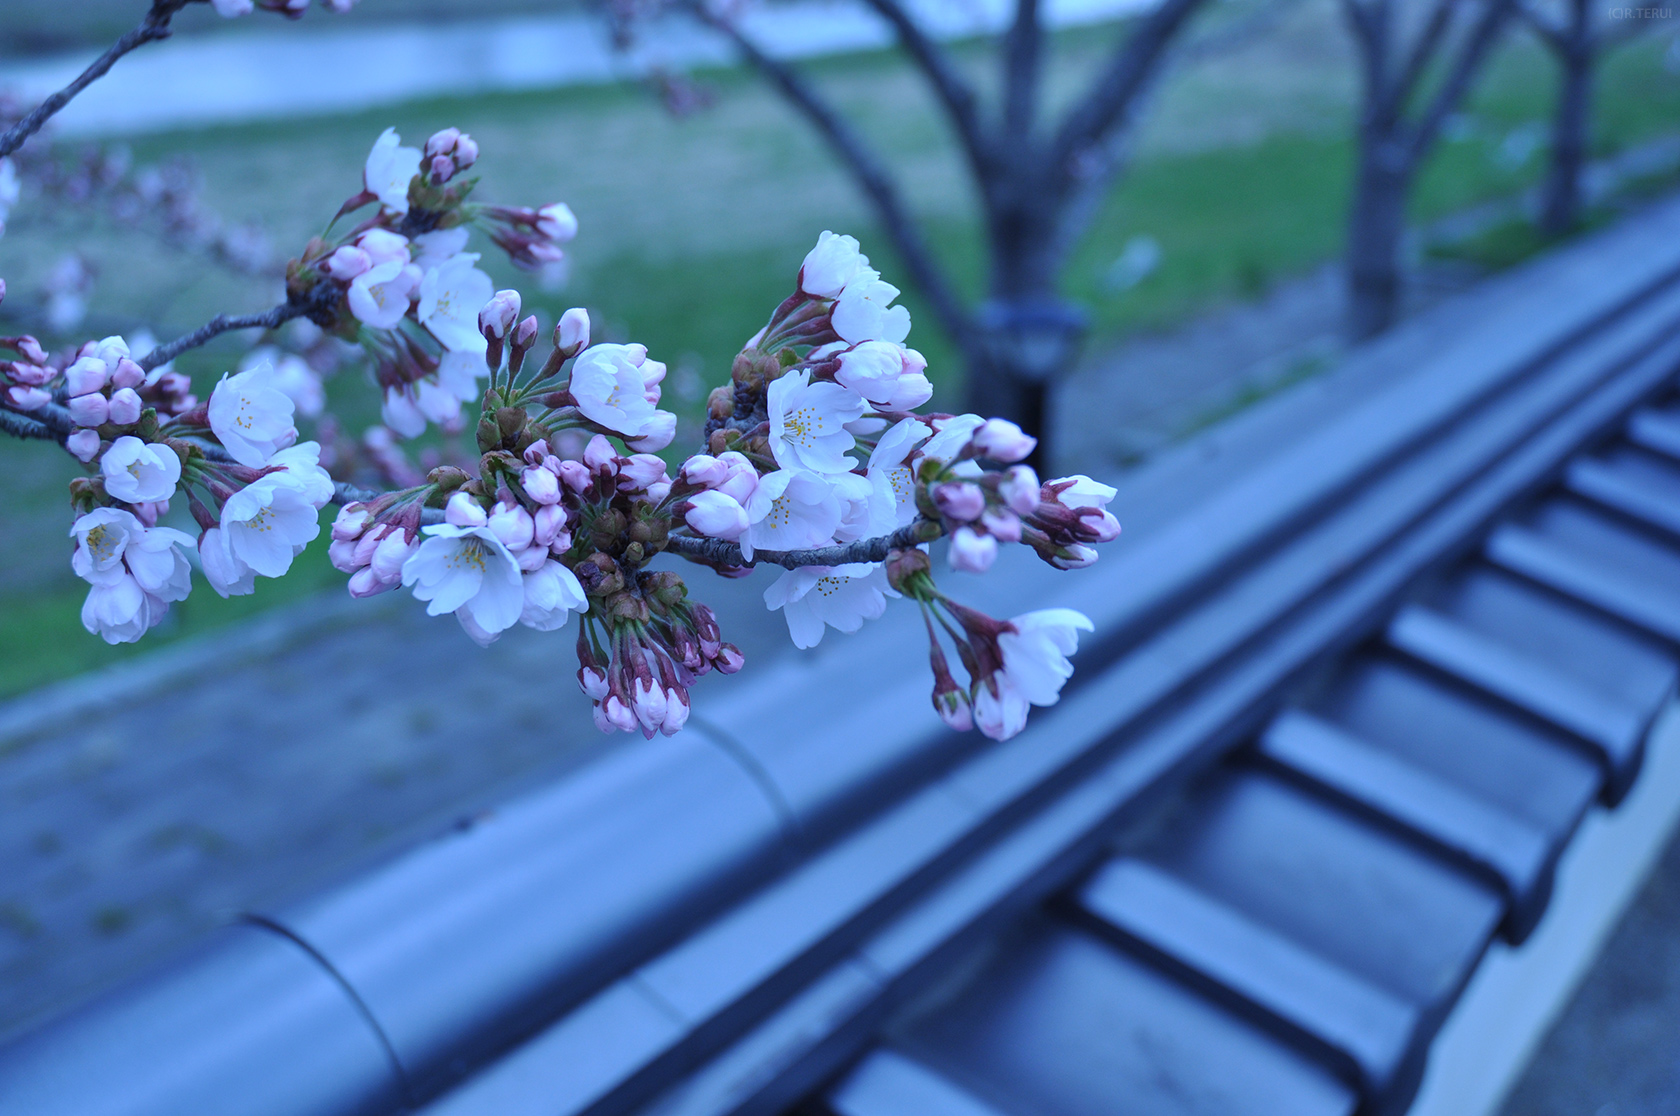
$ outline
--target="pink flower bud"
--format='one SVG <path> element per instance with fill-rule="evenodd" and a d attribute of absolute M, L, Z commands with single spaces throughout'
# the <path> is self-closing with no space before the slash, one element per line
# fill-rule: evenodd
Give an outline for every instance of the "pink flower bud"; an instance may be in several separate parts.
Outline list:
<path fill-rule="evenodd" d="M 539 330 L 538 320 L 534 314 L 522 320 L 515 330 L 512 343 L 516 347 L 523 349 L 528 349 L 535 343 Z"/>
<path fill-rule="evenodd" d="M 553 203 L 538 210 L 537 221 L 537 231 L 549 240 L 564 243 L 574 238 L 579 227 L 576 217 L 565 203 Z"/>
<path fill-rule="evenodd" d="M 131 505 L 134 515 L 148 528 L 155 527 L 159 519 L 168 512 L 169 503 L 166 499 L 162 501 L 141 502 Z"/>
<path fill-rule="evenodd" d="M 475 164 L 479 154 L 479 147 L 476 142 L 471 136 L 463 133 L 456 143 L 453 155 L 458 170 L 465 170 Z"/>
<path fill-rule="evenodd" d="M 669 496 L 673 486 L 670 480 L 662 480 L 648 486 L 646 493 L 649 500 L 656 504 L 663 503 Z"/>
<path fill-rule="evenodd" d="M 629 707 L 616 695 L 609 695 L 602 704 L 602 708 L 608 722 L 620 731 L 631 732 L 636 730 L 636 717 Z"/>
<path fill-rule="evenodd" d="M 400 529 L 393 529 L 381 539 L 370 557 L 369 566 L 381 580 L 392 583 L 401 581 L 402 565 L 418 546 L 418 540 L 410 541 L 406 532 Z"/>
<path fill-rule="evenodd" d="M 526 573 L 534 573 L 541 569 L 549 560 L 550 555 L 546 546 L 540 545 L 533 545 L 515 553 L 515 559 L 520 569 Z"/>
<path fill-rule="evenodd" d="M 329 276 L 342 282 L 349 282 L 372 268 L 373 262 L 369 253 L 363 249 L 350 244 L 339 248 L 327 258 L 324 268 Z"/>
<path fill-rule="evenodd" d="M 1090 514 L 1094 509 L 1088 509 L 1081 516 L 1081 521 L 1089 533 L 1092 540 L 1097 543 L 1109 543 L 1120 536 L 1122 528 L 1117 518 L 1104 509 L 1097 515 Z"/>
<path fill-rule="evenodd" d="M 973 720 L 971 708 L 965 694 L 959 691 L 952 691 L 936 695 L 934 701 L 935 708 L 942 721 L 954 731 L 965 732 L 973 729 Z"/>
<path fill-rule="evenodd" d="M 567 513 L 565 508 L 557 504 L 548 504 L 539 508 L 533 517 L 533 545 L 543 547 L 549 547 L 565 529 L 567 520 Z"/>
<path fill-rule="evenodd" d="M 498 503 L 489 515 L 487 525 L 491 532 L 511 551 L 517 552 L 531 546 L 534 535 L 534 522 L 530 514 L 516 504 Z"/>
<path fill-rule="evenodd" d="M 563 558 L 573 545 L 573 538 L 570 531 L 562 529 L 556 533 L 552 541 L 548 544 L 550 554 L 556 558 Z"/>
<path fill-rule="evenodd" d="M 112 385 L 117 388 L 137 388 L 145 382 L 146 374 L 139 364 L 124 356 L 118 360 L 115 370 L 111 378 Z"/>
<path fill-rule="evenodd" d="M 69 395 L 73 397 L 101 391 L 108 381 L 109 370 L 105 362 L 95 357 L 90 356 L 81 358 L 72 363 L 65 373 L 66 389 Z"/>
<path fill-rule="evenodd" d="M 5 389 L 5 397 L 8 404 L 19 411 L 32 411 L 41 407 L 51 400 L 51 393 L 39 387 L 13 386 Z M 102 396 L 88 396 L 87 398 L 104 401 Z"/>
<path fill-rule="evenodd" d="M 127 425 L 139 421 L 143 408 L 141 397 L 131 388 L 123 387 L 112 394 L 109 405 L 109 421 L 121 425 Z"/>
<path fill-rule="evenodd" d="M 640 436 L 626 438 L 627 445 L 636 452 L 656 452 L 668 446 L 674 438 L 676 429 L 676 415 L 668 411 L 655 411 L 654 415 L 643 428 L 643 432 Z"/>
<path fill-rule="evenodd" d="M 584 451 L 583 460 L 591 471 L 609 476 L 616 475 L 618 470 L 618 454 L 605 436 L 598 434 L 591 438 Z"/>
<path fill-rule="evenodd" d="M 47 354 L 34 336 L 24 335 L 17 338 L 12 347 L 23 356 L 25 360 L 34 365 L 45 365 L 47 361 Z"/>
<path fill-rule="evenodd" d="M 661 481 L 668 480 L 665 463 L 662 458 L 652 454 L 634 454 L 623 462 L 620 471 L 619 489 L 625 491 L 644 490 Z"/>
<path fill-rule="evenodd" d="M 720 650 L 713 660 L 714 665 L 719 672 L 725 674 L 732 674 L 738 672 L 744 664 L 744 656 L 738 648 L 731 644 L 726 643 L 721 645 Z"/>
<path fill-rule="evenodd" d="M 329 544 L 327 552 L 329 560 L 335 569 L 347 573 L 354 573 L 363 568 L 364 563 L 359 563 L 356 559 L 357 539 L 336 539 Z"/>
<path fill-rule="evenodd" d="M 392 260 L 397 260 L 406 265 L 411 261 L 411 252 L 408 239 L 402 235 L 383 228 L 373 228 L 362 234 L 355 245 L 368 255 L 373 267 Z"/>
<path fill-rule="evenodd" d="M 74 397 L 69 401 L 68 408 L 71 419 L 75 425 L 83 427 L 98 427 L 109 419 L 110 401 L 102 394 L 93 393 Z M 33 392 L 41 389 L 26 389 Z"/>
<path fill-rule="evenodd" d="M 608 680 L 605 671 L 595 667 L 579 668 L 578 675 L 579 686 L 587 696 L 593 701 L 599 702 L 608 696 Z"/>
<path fill-rule="evenodd" d="M 586 310 L 574 307 L 566 311 L 561 317 L 555 332 L 555 346 L 568 356 L 574 355 L 589 345 L 590 336 L 590 321 Z"/>
<path fill-rule="evenodd" d="M 352 598 L 365 599 L 393 589 L 396 583 L 381 579 L 370 566 L 356 570 L 349 579 L 347 588 Z"/>
<path fill-rule="evenodd" d="M 668 736 L 673 735 L 682 729 L 689 715 L 690 706 L 687 694 L 681 688 L 673 687 L 665 691 L 666 701 L 666 713 L 660 728 L 661 733 Z"/>
<path fill-rule="evenodd" d="M 972 528 L 964 526 L 958 529 L 952 536 L 949 557 L 952 568 L 966 572 L 984 573 L 993 565 L 999 545 L 995 538 L 977 533 Z"/>
<path fill-rule="evenodd" d="M 521 472 L 520 481 L 522 487 L 531 500 L 542 505 L 553 505 L 559 502 L 560 494 L 558 478 L 552 473 L 538 464 L 526 468 Z"/>
<path fill-rule="evenodd" d="M 716 486 L 718 490 L 733 498 L 744 506 L 750 499 L 757 488 L 759 479 L 756 467 L 739 451 L 727 451 L 718 456 L 718 461 L 728 468 L 728 477 Z"/>
<path fill-rule="evenodd" d="M 488 516 L 483 507 L 471 496 L 464 492 L 458 492 L 451 496 L 446 506 L 445 515 L 446 522 L 456 527 L 480 527 L 486 524 Z"/>
<path fill-rule="evenodd" d="M 371 563 L 374 554 L 389 532 L 388 527 L 380 526 L 365 533 L 352 544 L 351 560 L 353 567 L 358 569 Z"/>
<path fill-rule="evenodd" d="M 667 707 L 665 692 L 657 683 L 649 680 L 637 679 L 634 686 L 633 711 L 644 732 L 656 731 L 663 723 Z"/>
<path fill-rule="evenodd" d="M 559 477 L 566 487 L 575 493 L 581 493 L 589 489 L 593 483 L 593 476 L 588 467 L 582 462 L 574 460 L 566 460 L 561 463 Z"/>
<path fill-rule="evenodd" d="M 1025 434 L 1015 423 L 999 418 L 993 418 L 986 421 L 973 435 L 973 445 L 980 455 L 1007 464 L 1020 461 L 1029 456 L 1037 444 L 1037 440 Z"/>
<path fill-rule="evenodd" d="M 976 484 L 965 481 L 941 483 L 932 489 L 932 499 L 943 515 L 957 522 L 971 522 L 979 518 L 985 507 L 985 492 Z"/>
<path fill-rule="evenodd" d="M 729 466 L 712 455 L 702 453 L 694 455 L 684 461 L 679 471 L 679 477 L 688 484 L 698 487 L 709 489 L 715 488 L 722 484 L 731 474 Z"/>
<path fill-rule="evenodd" d="M 451 154 L 455 149 L 462 135 L 459 129 L 454 127 L 446 127 L 433 134 L 427 141 L 422 151 L 427 158 Z"/>
<path fill-rule="evenodd" d="M 981 515 L 981 522 L 987 532 L 1001 543 L 1010 544 L 1019 542 L 1022 535 L 1022 525 L 1018 516 L 1010 509 L 989 509 Z"/>
<path fill-rule="evenodd" d="M 360 536 L 371 520 L 371 516 L 364 505 L 358 502 L 349 504 L 341 508 L 335 519 L 331 529 L 331 535 L 334 540 L 352 540 Z"/>
<path fill-rule="evenodd" d="M 1004 472 L 998 490 L 1000 496 L 1010 509 L 1023 516 L 1032 515 L 1038 508 L 1041 497 L 1040 481 L 1031 466 L 1015 465 Z"/>
<path fill-rule="evenodd" d="M 698 493 L 684 502 L 687 506 L 683 514 L 684 520 L 690 528 L 703 535 L 728 540 L 738 539 L 748 528 L 747 513 L 741 504 L 721 491 L 711 490 Z"/>
<path fill-rule="evenodd" d="M 542 465 L 546 458 L 550 456 L 550 451 L 547 441 L 543 439 L 539 439 L 526 448 L 522 456 L 525 463 L 533 466 Z"/>
<path fill-rule="evenodd" d="M 448 181 L 455 173 L 455 163 L 451 157 L 440 155 L 431 159 L 429 164 L 430 176 L 434 183 L 441 184 Z"/>
<path fill-rule="evenodd" d="M 1049 562 L 1056 568 L 1066 570 L 1086 568 L 1098 559 L 1098 553 L 1094 548 L 1080 544 L 1073 544 L 1060 550 Z"/>
<path fill-rule="evenodd" d="M 84 429 L 73 432 L 66 440 L 65 446 L 72 454 L 85 463 L 91 461 L 100 451 L 101 441 L 96 431 Z"/>
<path fill-rule="evenodd" d="M 57 370 L 47 366 L 18 362 L 0 363 L 0 370 L 5 371 L 8 376 L 17 383 L 26 386 L 41 386 L 57 375 Z"/>

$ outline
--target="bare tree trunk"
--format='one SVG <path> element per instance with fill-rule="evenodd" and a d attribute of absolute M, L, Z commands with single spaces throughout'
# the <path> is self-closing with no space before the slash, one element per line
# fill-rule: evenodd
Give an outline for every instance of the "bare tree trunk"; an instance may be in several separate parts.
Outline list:
<path fill-rule="evenodd" d="M 1356 341 L 1366 340 L 1388 329 L 1399 317 L 1402 292 L 1402 253 L 1410 173 L 1391 153 L 1392 141 L 1362 136 L 1360 159 L 1349 223 L 1347 257 L 1349 301 L 1347 309 L 1349 336 Z"/>
<path fill-rule="evenodd" d="M 1571 24 L 1556 45 L 1560 66 L 1560 88 L 1554 116 L 1551 160 L 1540 221 L 1542 232 L 1559 236 L 1574 229 L 1580 221 L 1582 201 L 1582 175 L 1586 160 L 1595 51 L 1591 33 L 1589 0 L 1571 0 Z"/>

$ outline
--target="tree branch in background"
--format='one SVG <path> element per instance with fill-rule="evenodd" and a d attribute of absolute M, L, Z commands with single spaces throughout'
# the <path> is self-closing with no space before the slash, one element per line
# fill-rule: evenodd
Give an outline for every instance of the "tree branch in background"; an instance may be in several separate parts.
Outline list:
<path fill-rule="evenodd" d="M 124 35 L 67 86 L 49 97 L 0 137 L 0 158 L 10 155 L 85 88 L 103 76 L 121 57 L 148 43 L 168 38 L 172 32 L 170 23 L 174 15 L 193 0 L 154 0 L 151 8 L 138 27 Z"/>
<path fill-rule="evenodd" d="M 852 173 L 877 208 L 886 231 L 954 343 L 966 348 L 970 331 L 970 318 L 907 212 L 889 175 L 850 127 L 837 114 L 796 71 L 760 50 L 731 20 L 708 11 L 703 3 L 690 3 L 687 9 L 703 22 L 727 35 L 738 46 L 746 60 L 773 82 L 792 103 L 802 111 Z"/>
<path fill-rule="evenodd" d="M 309 314 L 309 308 L 306 304 L 289 302 L 262 313 L 239 316 L 219 315 L 204 326 L 157 348 L 137 362 L 148 371 L 172 360 L 182 353 L 201 346 L 220 334 L 236 330 L 256 328 L 274 329 L 285 322 Z"/>
<path fill-rule="evenodd" d="M 1469 88 L 1470 83 L 1490 52 L 1512 11 L 1512 0 L 1485 0 L 1485 9 L 1459 54 L 1452 64 L 1448 76 L 1419 122 L 1411 139 L 1411 156 L 1414 161 L 1421 159 L 1438 135 L 1447 118 L 1456 110 Z"/>
<path fill-rule="evenodd" d="M 0 431 L 12 437 L 27 440 L 60 440 L 61 436 L 47 423 L 29 416 L 0 408 Z"/>
<path fill-rule="evenodd" d="M 1016 16 L 1006 36 L 1004 48 L 1004 99 L 1003 114 L 1005 141 L 1013 157 L 1022 157 L 1029 142 L 1037 111 L 1037 97 L 1042 51 L 1042 31 L 1037 0 L 1017 0 Z"/>
<path fill-rule="evenodd" d="M 924 73 L 946 111 L 954 129 L 977 175 L 984 174 L 995 156 L 980 125 L 976 95 L 972 88 L 952 66 L 948 54 L 915 23 L 897 0 L 868 0 L 869 4 L 892 25 L 903 47 Z"/>
<path fill-rule="evenodd" d="M 1086 97 L 1069 112 L 1057 134 L 1051 150 L 1051 166 L 1066 184 L 1079 180 L 1081 162 L 1087 153 L 1102 145 L 1108 136 L 1125 121 L 1141 92 L 1158 69 L 1163 54 L 1185 21 L 1206 0 L 1163 0 L 1119 48 Z"/>
<path fill-rule="evenodd" d="M 830 547 L 785 551 L 757 550 L 750 561 L 745 558 L 738 544 L 717 539 L 672 534 L 667 541 L 666 551 L 717 566 L 737 567 L 772 564 L 791 569 L 812 566 L 836 566 L 857 563 L 874 563 L 884 561 L 891 551 L 911 548 L 938 538 L 944 533 L 939 524 L 928 520 L 918 520 L 890 534 Z"/>

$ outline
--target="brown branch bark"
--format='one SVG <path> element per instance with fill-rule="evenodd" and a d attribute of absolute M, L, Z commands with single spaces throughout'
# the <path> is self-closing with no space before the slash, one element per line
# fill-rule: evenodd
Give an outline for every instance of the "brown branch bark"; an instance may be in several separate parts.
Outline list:
<path fill-rule="evenodd" d="M 170 23 L 174 15 L 193 0 L 155 0 L 139 26 L 122 36 L 71 83 L 49 97 L 0 137 L 0 158 L 10 155 L 85 88 L 103 76 L 120 58 L 145 44 L 167 38 L 172 33 Z"/>
<path fill-rule="evenodd" d="M 201 346 L 222 333 L 243 329 L 260 328 L 273 329 L 287 321 L 307 315 L 310 309 L 306 304 L 289 302 L 261 313 L 238 316 L 219 315 L 203 326 L 155 349 L 137 362 L 148 371 L 172 360 L 182 353 Z"/>
<path fill-rule="evenodd" d="M 787 551 L 756 550 L 752 560 L 746 560 L 738 544 L 717 539 L 674 534 L 667 540 L 666 551 L 711 565 L 737 567 L 771 564 L 790 569 L 812 566 L 835 566 L 856 563 L 873 563 L 883 561 L 892 550 L 910 548 L 939 537 L 944 532 L 936 522 L 920 519 L 890 534 L 835 546 Z"/>

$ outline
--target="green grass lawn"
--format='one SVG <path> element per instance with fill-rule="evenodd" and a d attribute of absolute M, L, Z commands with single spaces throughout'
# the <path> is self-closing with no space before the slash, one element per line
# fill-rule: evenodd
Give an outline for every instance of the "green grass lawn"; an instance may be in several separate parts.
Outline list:
<path fill-rule="evenodd" d="M 411 143 L 444 124 L 460 125 L 480 139 L 487 197 L 520 202 L 569 201 L 582 221 L 569 286 L 553 294 L 529 289 L 529 281 L 486 254 L 497 283 L 520 283 L 550 321 L 570 304 L 590 307 L 600 336 L 635 339 L 700 381 L 687 407 L 725 377 L 732 354 L 790 287 L 801 257 L 824 227 L 855 232 L 890 278 L 903 274 L 847 180 L 790 110 L 746 74 L 704 74 L 717 96 L 713 108 L 687 120 L 671 119 L 639 88 L 610 87 L 432 102 L 326 119 L 145 137 L 132 145 L 140 161 L 189 148 L 203 173 L 206 199 L 228 217 L 260 216 L 282 245 L 302 241 L 359 185 L 360 159 L 381 128 L 394 123 Z M 1274 281 L 1333 259 L 1341 244 L 1350 157 L 1345 53 L 1326 8 L 1310 8 L 1264 43 L 1173 76 L 1144 130 L 1135 164 L 1106 200 L 1066 274 L 1066 291 L 1092 310 L 1097 351 L 1132 331 L 1167 326 L 1220 299 L 1252 297 Z M 0 553 L 23 590 L 0 594 L 0 695 L 99 666 L 133 651 L 107 648 L 83 632 L 77 619 L 81 591 L 68 569 L 63 485 L 74 462 L 36 463 L 41 447 L 0 444 L 0 466 L 21 468 L 28 481 L 5 499 L 12 530 Z M 886 53 L 817 62 L 811 71 L 904 174 L 910 202 L 966 289 L 978 287 L 982 252 L 958 158 L 904 63 Z M 265 307 L 275 296 L 265 284 L 201 269 L 181 279 L 182 262 L 137 234 L 103 236 L 100 228 L 25 219 L 0 242 L 0 275 L 28 277 L 75 236 L 100 250 L 101 325 L 126 329 L 144 318 L 170 335 L 214 314 Z M 1519 39 L 1503 50 L 1470 104 L 1469 125 L 1438 150 L 1419 183 L 1413 216 L 1424 221 L 1533 184 L 1543 167 L 1543 150 L 1516 164 L 1498 156 L 1510 132 L 1546 116 L 1552 68 L 1539 50 Z M 1662 68 L 1662 42 L 1625 48 L 1607 65 L 1601 85 L 1596 147 L 1606 153 L 1667 133 L 1680 117 L 1680 80 Z M 317 544 L 287 580 L 263 583 L 256 597 L 224 603 L 202 588 L 146 646 L 209 629 L 340 581 Z M 910 340 L 928 355 L 941 400 L 954 401 L 960 383 L 951 348 L 911 290 L 904 297 L 919 323 Z M 1125 242 L 1141 234 L 1156 238 L 1163 252 L 1159 269 L 1130 291 L 1110 291 L 1103 280 Z M 1058 74 L 1092 62 L 1099 32 L 1061 39 Z M 181 362 L 207 383 L 237 355 L 230 343 Z M 331 391 L 355 413 L 372 415 L 372 396 L 346 376 Z M 1490 258 L 1510 263 L 1539 245 L 1503 244 Z"/>

